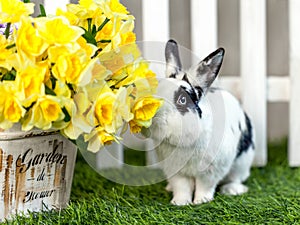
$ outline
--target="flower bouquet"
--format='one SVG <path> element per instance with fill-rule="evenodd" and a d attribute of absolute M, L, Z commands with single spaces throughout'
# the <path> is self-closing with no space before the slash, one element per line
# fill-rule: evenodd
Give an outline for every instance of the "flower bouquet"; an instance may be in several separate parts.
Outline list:
<path fill-rule="evenodd" d="M 161 100 L 153 97 L 157 84 L 155 75 L 143 59 L 135 42 L 134 25 L 134 18 L 118 0 L 80 0 L 78 4 L 68 4 L 65 10 L 57 9 L 56 15 L 47 15 L 42 4 L 40 8 L 40 15 L 34 18 L 30 16 L 34 11 L 34 4 L 26 0 L 0 0 L 0 169 L 0 221 L 18 212 L 35 211 L 64 208 L 69 200 L 77 148 L 57 132 L 71 140 L 84 139 L 88 150 L 96 153 L 103 145 L 119 140 L 121 131 L 129 126 L 132 132 L 140 132 L 143 127 L 149 127 L 153 116 L 162 104 Z M 46 136 L 31 135 L 34 132 L 45 134 Z M 13 131 L 23 130 L 18 133 Z"/>
<path fill-rule="evenodd" d="M 153 116 L 162 104 L 161 100 L 153 97 L 157 84 L 155 74 L 150 70 L 146 61 L 142 59 L 140 52 L 135 42 L 136 38 L 133 31 L 134 25 L 134 18 L 118 0 L 80 0 L 78 4 L 68 4 L 65 11 L 57 8 L 56 15 L 47 15 L 42 5 L 40 7 L 40 15 L 35 18 L 30 16 L 34 11 L 34 4 L 27 0 L 23 2 L 18 0 L 0 0 L 0 21 L 1 25 L 0 44 L 0 128 L 4 130 L 11 128 L 16 123 L 21 124 L 22 131 L 26 131 L 36 128 L 43 130 L 58 130 L 69 139 L 75 140 L 82 135 L 88 144 L 88 150 L 96 152 L 104 145 L 119 140 L 119 131 L 128 124 L 132 132 L 140 132 L 142 127 L 149 127 Z"/>

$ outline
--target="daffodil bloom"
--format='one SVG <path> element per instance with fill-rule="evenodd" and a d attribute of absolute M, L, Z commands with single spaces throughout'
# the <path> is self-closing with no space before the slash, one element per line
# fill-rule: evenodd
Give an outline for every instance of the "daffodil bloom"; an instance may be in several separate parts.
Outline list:
<path fill-rule="evenodd" d="M 124 5 L 123 5 L 117 0 L 104 0 L 106 1 L 100 0 L 94 0 L 94 2 L 98 4 L 103 10 L 105 14 L 110 19 L 117 15 L 119 17 L 122 19 L 127 19 L 128 17 L 128 13 L 129 13 Z"/>
<path fill-rule="evenodd" d="M 5 36 L 1 35 L 0 36 L 0 67 L 6 68 L 7 70 L 11 70 L 12 66 L 11 65 L 7 60 L 14 52 L 14 49 L 12 48 L 7 48 L 8 46 L 12 46 L 13 44 L 13 42 L 12 41 L 5 38 Z"/>
<path fill-rule="evenodd" d="M 5 129 L 6 129 L 10 128 L 13 124 L 14 123 L 19 122 L 20 119 L 25 115 L 26 111 L 22 106 L 20 100 L 21 96 L 18 96 L 17 87 L 16 89 L 15 82 L 13 81 L 6 81 L 1 83 L 0 84 L 0 91 L 1 95 L 0 102 L 0 128 Z"/>
<path fill-rule="evenodd" d="M 92 72 L 92 80 L 97 80 L 97 84 L 98 83 L 107 79 L 112 73 L 112 72 L 105 67 L 99 63 L 100 61 L 99 59 L 94 65 Z"/>
<path fill-rule="evenodd" d="M 141 126 L 143 126 L 147 128 L 151 125 L 152 121 L 152 119 L 158 110 L 161 106 L 163 102 L 162 100 L 149 96 L 150 97 L 145 97 L 138 100 L 135 104 L 133 108 L 134 120 L 135 123 Z"/>
<path fill-rule="evenodd" d="M 56 17 L 52 18 L 40 17 L 42 18 L 37 18 L 35 21 L 37 27 L 38 33 L 49 45 L 67 45 L 72 46 L 77 40 L 84 32 L 82 28 L 75 26 L 70 25 L 70 22 L 64 17 Z"/>
<path fill-rule="evenodd" d="M 58 58 L 64 55 L 67 55 L 75 53 L 79 49 L 73 50 L 75 49 L 70 49 L 63 45 L 58 45 L 60 46 L 53 46 L 49 47 L 47 51 L 48 53 L 49 61 L 54 64 L 58 61 Z M 72 50 L 74 51 L 71 51 Z"/>
<path fill-rule="evenodd" d="M 121 88 L 117 90 L 116 97 L 116 98 L 113 105 L 113 112 L 114 118 L 112 122 L 112 128 L 110 131 L 108 128 L 108 131 L 114 132 L 118 129 L 123 126 L 124 122 L 128 122 L 133 119 L 134 116 L 132 112 L 131 113 L 131 108 L 133 100 L 131 96 L 130 96 L 133 89 L 132 85 L 131 87 L 124 88 L 126 87 L 121 87 Z"/>
<path fill-rule="evenodd" d="M 128 14 L 129 13 L 124 5 L 123 5 L 118 1 L 120 0 L 110 0 L 110 5 L 109 5 L 112 11 L 119 13 L 126 14 Z"/>
<path fill-rule="evenodd" d="M 122 45 L 134 43 L 136 41 L 136 37 L 135 33 L 134 33 L 130 31 L 131 32 L 123 33 L 125 34 L 121 34 L 121 38 L 122 42 L 121 43 Z"/>
<path fill-rule="evenodd" d="M 94 56 L 97 50 L 97 47 L 91 44 L 87 43 L 87 42 L 83 37 L 79 37 L 77 41 L 77 42 L 79 45 L 81 49 L 85 50 L 87 56 L 91 58 L 92 57 Z"/>
<path fill-rule="evenodd" d="M 136 77 L 136 79 L 132 82 L 135 84 L 135 88 L 133 92 L 133 95 L 137 98 L 139 99 L 140 98 L 151 95 L 155 92 L 158 85 L 158 81 L 154 73 L 150 70 L 144 70 L 143 73 L 145 77 Z"/>
<path fill-rule="evenodd" d="M 26 131 L 31 129 L 34 127 L 40 128 L 41 129 L 46 130 L 51 128 L 53 122 L 63 120 L 65 116 L 62 110 L 62 103 L 60 99 L 54 96 L 46 95 L 42 96 L 40 96 L 37 101 L 28 112 L 28 116 L 25 119 L 22 124 L 22 129 Z"/>
<path fill-rule="evenodd" d="M 95 126 L 94 121 L 94 117 L 92 116 L 87 115 L 91 107 L 90 106 L 91 104 L 89 100 L 88 101 L 88 96 L 83 92 L 78 92 L 80 93 L 76 93 L 74 97 L 74 101 L 70 100 L 71 99 L 65 101 L 64 105 L 66 109 L 70 115 L 71 119 L 68 124 L 62 131 L 63 134 L 72 139 L 76 139 L 83 133 L 90 133 L 94 127 Z"/>
<path fill-rule="evenodd" d="M 71 25 L 78 25 L 78 23 L 80 19 L 73 13 L 66 11 L 68 12 L 66 12 L 61 9 L 57 9 L 56 11 L 56 15 L 58 16 L 62 16 L 66 17 L 69 21 Z"/>
<path fill-rule="evenodd" d="M 90 18 L 93 19 L 102 15 L 103 13 L 100 7 L 92 0 L 83 0 L 85 1 L 80 0 L 79 3 L 80 4 L 68 4 L 67 7 L 68 12 L 73 14 L 75 15 L 82 20 L 86 20 Z"/>
<path fill-rule="evenodd" d="M 43 82 L 46 74 L 47 68 L 47 66 L 43 65 L 28 66 L 26 69 L 17 71 L 16 82 L 18 86 L 18 88 L 20 92 L 24 92 L 24 96 L 25 98 L 23 101 L 23 105 L 28 108 L 31 104 L 37 100 L 39 96 L 43 94 L 45 89 L 44 84 Z"/>
<path fill-rule="evenodd" d="M 34 11 L 34 4 L 32 3 L 25 3 L 19 0 L 0 0 L 0 19 L 1 23 L 14 23 L 19 22 L 21 17 L 23 16 L 27 16 L 33 13 Z"/>
<path fill-rule="evenodd" d="M 35 27 L 33 25 L 33 20 L 32 20 L 28 18 L 23 18 L 21 22 L 21 25 L 18 31 L 18 34 L 16 38 L 16 42 L 17 50 L 25 53 L 27 57 L 36 57 L 40 55 L 48 48 L 48 44 L 46 43 L 44 39 L 37 35 L 37 31 Z"/>
<path fill-rule="evenodd" d="M 132 121 L 129 121 L 129 124 L 131 133 L 140 133 L 142 129 L 142 126 L 137 124 L 138 123 L 134 120 L 130 120 Z"/>
<path fill-rule="evenodd" d="M 99 96 L 95 106 L 95 116 L 98 122 L 103 126 L 107 125 L 111 125 L 113 120 L 113 105 L 116 99 L 116 97 L 114 93 L 110 92 L 107 92 L 100 94 L 100 96 Z"/>
<path fill-rule="evenodd" d="M 92 151 L 90 152 L 95 152 L 99 151 L 102 146 L 106 144 L 111 144 L 112 142 L 117 140 L 115 136 L 107 132 L 106 131 L 103 127 L 99 126 L 95 128 L 91 133 L 87 134 L 84 135 L 84 140 L 89 143 L 88 144 L 87 150 Z"/>
<path fill-rule="evenodd" d="M 52 68 L 53 76 L 62 82 L 67 82 L 65 83 L 73 84 L 76 86 L 82 86 L 86 85 L 91 82 L 93 68 L 98 59 L 97 58 L 93 59 L 88 59 L 90 58 L 86 56 L 86 53 L 83 48 L 73 54 L 65 54 L 58 56 L 53 67 Z"/>
<path fill-rule="evenodd" d="M 96 38 L 97 41 L 105 40 L 109 40 L 110 39 L 117 28 L 114 24 L 112 20 L 109 20 L 103 28 L 97 33 Z"/>
<path fill-rule="evenodd" d="M 55 84 L 55 87 L 53 91 L 55 92 L 56 96 L 60 96 L 64 97 L 68 99 L 71 98 L 72 93 L 71 92 L 71 91 L 65 83 L 59 80 L 57 80 Z"/>
<path fill-rule="evenodd" d="M 58 79 L 62 82 L 70 83 L 73 84 L 77 84 L 81 72 L 83 68 L 82 62 L 77 54 L 71 54 L 67 55 L 60 55 L 57 59 L 55 64 L 52 69 L 52 70 L 54 77 Z"/>
<path fill-rule="evenodd" d="M 19 0 L 0 0 L 0 23 L 8 23 L 6 33 L 1 32 L 4 26 L 0 26 L 0 94 L 0 128 L 5 129 L 9 128 L 15 123 L 20 123 L 23 130 L 27 131 L 35 127 L 44 130 L 59 130 L 68 138 L 75 140 L 82 135 L 88 143 L 88 150 L 96 152 L 104 145 L 120 139 L 119 135 L 123 126 L 129 124 L 131 132 L 140 132 L 143 127 L 149 127 L 155 114 L 163 102 L 152 96 L 157 86 L 157 81 L 147 62 L 143 61 L 136 40 L 134 32 L 134 18 L 118 0 L 80 0 L 78 4 L 68 4 L 66 12 L 58 8 L 55 16 L 34 18 L 28 15 L 33 12 L 33 4 L 23 2 Z M 8 35 L 7 32 L 8 28 L 12 28 Z"/>
<path fill-rule="evenodd" d="M 151 119 L 162 104 L 162 100 L 151 97 L 145 97 L 137 101 L 133 108 L 135 119 L 140 120 L 147 120 Z"/>

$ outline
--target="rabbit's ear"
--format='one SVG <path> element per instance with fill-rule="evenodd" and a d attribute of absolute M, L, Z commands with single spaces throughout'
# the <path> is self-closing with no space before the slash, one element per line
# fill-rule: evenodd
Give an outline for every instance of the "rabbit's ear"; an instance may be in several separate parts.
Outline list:
<path fill-rule="evenodd" d="M 171 39 L 167 42 L 165 50 L 166 68 L 166 76 L 169 77 L 176 78 L 177 75 L 180 71 L 182 67 L 182 66 L 179 55 L 178 47 L 177 42 Z"/>
<path fill-rule="evenodd" d="M 192 76 L 191 82 L 193 86 L 197 89 L 201 89 L 205 93 L 217 76 L 222 64 L 225 51 L 223 48 L 220 48 L 215 51 L 209 55 L 207 57 L 194 67 L 192 67 L 189 71 L 189 75 Z"/>

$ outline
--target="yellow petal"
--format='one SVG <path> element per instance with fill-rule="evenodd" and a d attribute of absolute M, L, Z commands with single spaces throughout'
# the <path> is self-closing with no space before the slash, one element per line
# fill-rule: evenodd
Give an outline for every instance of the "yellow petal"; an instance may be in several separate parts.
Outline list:
<path fill-rule="evenodd" d="M 84 30 L 82 28 L 75 26 L 70 25 L 69 21 L 64 17 L 59 17 L 47 18 L 43 17 L 37 19 L 36 22 L 39 35 L 49 44 L 67 45 L 73 42 L 76 42 L 79 37 L 83 34 L 84 34 Z"/>
<path fill-rule="evenodd" d="M 34 3 L 25 3 L 19 0 L 0 0 L 0 19 L 1 23 L 14 23 L 19 22 L 21 17 L 23 16 L 27 16 L 33 13 L 34 11 Z"/>
<path fill-rule="evenodd" d="M 158 109 L 159 109 L 163 102 L 162 100 L 151 97 L 145 97 L 137 101 L 133 108 L 134 116 L 135 114 L 135 119 L 139 120 L 146 121 L 150 120 L 156 113 Z"/>

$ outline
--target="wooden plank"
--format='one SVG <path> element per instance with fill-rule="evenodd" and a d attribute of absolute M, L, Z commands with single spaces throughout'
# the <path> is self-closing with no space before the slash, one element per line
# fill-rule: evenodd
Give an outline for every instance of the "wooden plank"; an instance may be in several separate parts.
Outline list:
<path fill-rule="evenodd" d="M 240 2 L 240 19 L 241 53 L 241 72 L 243 96 L 242 97 L 244 107 L 252 119 L 253 119 L 256 130 L 256 153 L 254 163 L 254 165 L 260 166 L 264 166 L 267 162 L 267 119 L 266 115 L 267 111 L 266 98 L 267 98 L 266 87 L 266 0 L 244 0 Z"/>
<path fill-rule="evenodd" d="M 268 76 L 267 81 L 267 87 L 266 85 L 267 91 L 267 101 L 270 102 L 288 102 L 290 99 L 290 78 L 287 76 Z M 218 86 L 230 92 L 239 99 L 241 100 L 242 98 L 242 92 L 241 87 L 242 85 L 241 78 L 237 76 L 223 76 L 218 79 Z"/>
<path fill-rule="evenodd" d="M 283 77 L 275 76 L 269 76 L 267 80 L 267 98 L 268 102 L 288 102 L 290 99 L 290 80 L 289 76 L 281 76 Z"/>
<path fill-rule="evenodd" d="M 169 36 L 169 0 L 143 0 L 142 4 L 142 8 L 143 32 L 143 37 L 144 41 L 160 41 L 165 42 L 168 40 Z"/>
<path fill-rule="evenodd" d="M 142 45 L 143 53 L 143 57 L 151 62 L 150 67 L 159 77 L 164 77 L 165 64 L 164 51 L 165 45 L 169 38 L 170 33 L 169 32 L 169 0 L 142 0 L 142 10 L 143 32 L 143 41 Z"/>
<path fill-rule="evenodd" d="M 241 87 L 241 78 L 238 76 L 221 76 L 223 77 L 219 77 L 217 81 L 216 86 L 226 90 L 230 92 L 232 94 L 237 98 L 240 100 L 241 100 L 241 92 L 242 94 Z"/>
<path fill-rule="evenodd" d="M 56 9 L 59 8 L 63 9 L 64 11 L 66 8 L 66 4 L 70 3 L 70 1 L 68 0 L 61 0 L 57 1 L 49 0 L 44 0 L 44 5 L 47 15 L 55 15 L 56 13 Z"/>
<path fill-rule="evenodd" d="M 217 46 L 217 4 L 217 0 L 191 0 L 191 46 L 193 54 L 198 57 L 193 57 L 193 62 L 196 63 L 200 61 L 198 60 L 203 58 L 211 52 L 215 50 Z"/>
<path fill-rule="evenodd" d="M 290 166 L 300 166 L 300 150 L 299 148 L 300 144 L 300 140 L 299 136 L 300 132 L 300 118 L 299 114 L 300 110 L 299 103 L 300 105 L 300 62 L 300 29 L 299 31 L 300 23 L 300 0 L 289 0 L 289 25 L 290 39 L 289 41 L 290 45 L 289 49 L 290 65 L 291 93 L 290 104 L 290 125 L 289 146 L 288 157 Z"/>
<path fill-rule="evenodd" d="M 169 38 L 170 34 L 169 11 L 169 0 L 143 0 L 142 3 L 143 37 L 144 40 L 142 45 L 143 49 L 143 57 L 151 62 L 150 68 L 160 77 L 164 77 L 165 65 L 164 52 L 165 44 Z M 151 151 L 154 147 L 152 142 L 149 140 L 144 146 L 145 150 L 147 151 L 146 156 L 146 160 L 148 165 L 153 165 L 156 161 L 156 155 L 154 151 Z"/>

